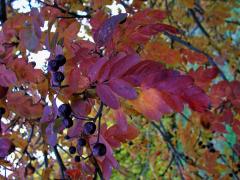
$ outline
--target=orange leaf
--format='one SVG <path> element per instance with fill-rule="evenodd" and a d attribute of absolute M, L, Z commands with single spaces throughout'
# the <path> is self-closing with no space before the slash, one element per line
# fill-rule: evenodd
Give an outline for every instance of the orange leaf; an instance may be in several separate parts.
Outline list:
<path fill-rule="evenodd" d="M 163 114 L 172 112 L 172 110 L 169 105 L 165 102 L 162 96 L 162 93 L 157 90 L 153 88 L 152 88 L 142 91 L 136 100 L 129 101 L 133 106 L 134 109 L 141 113 L 148 118 L 152 120 L 159 120 Z"/>

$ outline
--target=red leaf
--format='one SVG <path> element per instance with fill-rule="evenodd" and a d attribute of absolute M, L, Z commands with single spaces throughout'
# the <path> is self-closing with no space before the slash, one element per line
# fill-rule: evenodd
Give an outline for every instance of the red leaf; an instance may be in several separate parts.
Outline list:
<path fill-rule="evenodd" d="M 134 88 L 127 82 L 121 79 L 114 79 L 110 80 L 109 84 L 111 88 L 114 92 L 120 96 L 121 96 L 127 99 L 133 99 L 137 98 L 137 94 Z"/>
<path fill-rule="evenodd" d="M 0 86 L 7 87 L 13 85 L 15 82 L 16 84 L 17 79 L 15 73 L 13 71 L 6 69 L 5 65 L 0 65 Z"/>
<path fill-rule="evenodd" d="M 120 77 L 126 73 L 129 69 L 135 65 L 140 62 L 140 58 L 137 54 L 134 54 L 126 56 L 118 61 L 112 66 L 110 76 L 112 77 L 110 78 L 115 77 Z"/>
<path fill-rule="evenodd" d="M 96 91 L 102 102 L 104 103 L 110 107 L 114 109 L 118 109 L 120 106 L 119 102 L 117 98 L 109 86 L 102 84 L 98 84 L 96 88 Z"/>
<path fill-rule="evenodd" d="M 7 104 L 10 109 L 19 115 L 24 117 L 31 118 L 38 118 L 42 116 L 43 109 L 43 105 L 39 103 L 35 104 L 33 104 L 32 98 L 29 96 L 24 95 L 22 92 L 8 92 L 7 97 Z"/>
<path fill-rule="evenodd" d="M 84 101 L 85 100 L 79 99 L 73 99 L 71 103 L 71 106 L 74 113 L 75 114 L 78 116 L 87 116 L 91 111 L 91 109 L 94 103 L 93 100 L 89 99 Z"/>
<path fill-rule="evenodd" d="M 117 125 L 119 126 L 119 130 L 122 131 L 127 131 L 128 127 L 127 119 L 125 114 L 124 113 L 122 109 L 119 109 L 115 111 L 115 117 L 117 121 Z"/>
<path fill-rule="evenodd" d="M 217 132 L 223 133 L 227 133 L 226 129 L 225 128 L 224 124 L 216 122 L 215 122 L 211 124 L 211 130 L 213 130 Z"/>
<path fill-rule="evenodd" d="M 183 97 L 185 101 L 189 104 L 190 108 L 191 108 L 196 111 L 201 112 L 203 112 L 207 110 L 210 106 L 211 105 L 209 97 L 207 96 L 203 90 L 198 87 L 194 86 L 187 88 L 184 90 L 184 94 Z"/>
<path fill-rule="evenodd" d="M 198 71 L 194 71 L 192 69 L 189 73 L 190 76 L 195 80 L 195 84 L 202 88 L 207 88 L 210 84 L 213 79 L 218 75 L 218 69 L 215 67 L 210 68 L 206 69 L 205 69 L 202 67 L 201 67 L 196 70 Z"/>
<path fill-rule="evenodd" d="M 10 65 L 11 69 L 15 71 L 18 79 L 18 81 L 22 82 L 31 82 L 38 83 L 44 80 L 45 78 L 45 77 L 42 70 L 38 69 L 34 69 L 31 63 L 26 63 L 28 62 L 24 59 L 20 58 L 21 59 L 16 59 L 13 61 L 12 61 Z"/>

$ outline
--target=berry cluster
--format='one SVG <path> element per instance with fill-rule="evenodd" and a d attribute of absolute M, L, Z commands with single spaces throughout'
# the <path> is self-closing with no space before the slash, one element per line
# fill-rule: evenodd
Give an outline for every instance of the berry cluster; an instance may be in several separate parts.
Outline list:
<path fill-rule="evenodd" d="M 205 149 L 203 148 L 208 148 L 209 152 L 213 153 L 217 152 L 216 151 L 212 142 L 208 142 L 206 145 L 202 143 L 204 142 L 200 141 L 199 141 L 198 145 L 202 148 Z"/>
<path fill-rule="evenodd" d="M 78 139 L 77 144 L 77 146 L 78 148 L 82 148 L 87 145 L 87 140 L 84 138 L 87 136 L 92 135 L 94 134 L 96 130 L 96 126 L 94 122 L 86 122 L 83 127 L 83 131 L 82 136 Z M 102 143 L 96 142 L 93 147 L 92 152 L 93 153 L 89 156 L 93 155 L 94 156 L 103 156 L 105 155 L 107 151 L 106 146 Z M 75 154 L 77 152 L 77 148 L 74 146 L 70 146 L 69 149 L 69 153 L 71 154 Z M 79 162 L 81 161 L 81 157 L 78 155 L 77 154 L 74 158 L 75 162 Z M 65 139 L 70 139 L 69 135 L 65 136 Z"/>
<path fill-rule="evenodd" d="M 70 117 L 72 110 L 70 104 L 63 104 L 59 106 L 58 111 L 62 119 L 62 122 L 65 128 L 69 128 L 73 126 L 73 121 L 71 117 Z"/>
<path fill-rule="evenodd" d="M 58 86 L 60 86 L 61 83 L 64 79 L 65 78 L 63 73 L 61 71 L 57 71 L 60 69 L 58 68 L 62 66 L 66 63 L 66 59 L 65 56 L 61 55 L 57 55 L 54 60 L 50 60 L 48 64 L 48 70 L 53 72 L 53 83 L 57 85 Z"/>

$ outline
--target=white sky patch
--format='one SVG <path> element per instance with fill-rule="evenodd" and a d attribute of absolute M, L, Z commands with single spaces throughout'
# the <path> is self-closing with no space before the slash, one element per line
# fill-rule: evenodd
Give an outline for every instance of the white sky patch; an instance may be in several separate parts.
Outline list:
<path fill-rule="evenodd" d="M 126 13 L 126 11 L 124 7 L 122 6 L 124 5 L 118 4 L 117 4 L 115 0 L 112 5 L 107 5 L 108 8 L 112 10 L 111 11 L 112 15 L 118 15 L 120 13 Z"/>
<path fill-rule="evenodd" d="M 30 11 L 30 9 L 29 2 L 26 0 L 17 0 L 13 2 L 12 5 L 14 9 L 18 9 L 19 13 L 25 13 Z M 31 3 L 32 8 L 39 8 L 39 5 L 36 0 L 32 0 Z"/>
<path fill-rule="evenodd" d="M 36 53 L 30 53 L 29 60 L 29 62 L 33 62 L 32 61 L 36 62 L 35 70 L 36 69 L 42 69 L 43 71 L 43 68 L 46 63 L 46 62 L 50 55 L 50 52 L 46 50 L 41 50 L 43 51 L 39 51 Z"/>

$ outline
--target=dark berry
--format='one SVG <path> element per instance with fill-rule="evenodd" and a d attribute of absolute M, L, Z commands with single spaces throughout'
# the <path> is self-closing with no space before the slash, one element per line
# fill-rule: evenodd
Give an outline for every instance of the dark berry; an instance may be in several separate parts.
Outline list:
<path fill-rule="evenodd" d="M 207 148 L 210 148 L 208 149 L 213 148 L 213 142 L 212 144 L 211 142 L 207 144 Z"/>
<path fill-rule="evenodd" d="M 95 123 L 91 122 L 88 122 L 84 124 L 84 132 L 86 135 L 90 135 L 94 134 L 95 130 L 96 130 L 96 126 Z"/>
<path fill-rule="evenodd" d="M 73 120 L 71 118 L 67 117 L 63 119 L 63 123 L 65 128 L 69 128 L 73 126 Z"/>
<path fill-rule="evenodd" d="M 63 139 L 69 140 L 70 138 L 71 137 L 67 135 L 63 137 L 65 138 Z"/>
<path fill-rule="evenodd" d="M 217 151 L 213 148 L 211 148 L 208 150 L 212 153 L 215 153 Z"/>
<path fill-rule="evenodd" d="M 59 67 L 59 65 L 57 61 L 55 60 L 50 60 L 48 63 L 48 70 L 51 71 L 55 72 L 58 71 Z"/>
<path fill-rule="evenodd" d="M 65 56 L 64 56 L 60 54 L 56 56 L 55 60 L 58 62 L 59 66 L 63 66 L 66 62 L 66 60 Z"/>
<path fill-rule="evenodd" d="M 81 148 L 82 147 L 86 145 L 86 140 L 83 138 L 79 138 L 78 140 L 78 144 Z"/>
<path fill-rule="evenodd" d="M 70 146 L 69 149 L 69 153 L 71 154 L 75 154 L 76 152 L 76 147 L 72 146 Z"/>
<path fill-rule="evenodd" d="M 206 145 L 202 145 L 201 148 L 204 148 L 202 149 L 206 148 Z"/>
<path fill-rule="evenodd" d="M 72 110 L 70 104 L 63 104 L 59 106 L 58 111 L 60 115 L 60 116 L 65 117 L 69 117 L 71 114 Z"/>
<path fill-rule="evenodd" d="M 237 167 L 240 171 L 240 164 L 237 164 Z"/>
<path fill-rule="evenodd" d="M 33 155 L 30 159 L 33 161 L 35 161 L 37 158 L 34 156 Z"/>
<path fill-rule="evenodd" d="M 93 148 L 93 155 L 96 156 L 104 156 L 105 155 L 107 150 L 105 145 L 101 143 L 98 143 L 94 145 Z"/>
<path fill-rule="evenodd" d="M 127 18 L 126 18 L 122 20 L 119 24 L 122 24 L 126 22 Z"/>
<path fill-rule="evenodd" d="M 5 109 L 6 108 L 0 107 L 0 115 L 2 115 L 6 112 Z"/>
<path fill-rule="evenodd" d="M 131 145 L 129 146 L 133 145 L 133 142 L 132 141 L 129 141 L 128 145 Z"/>
<path fill-rule="evenodd" d="M 204 143 L 201 141 L 199 141 L 198 144 L 200 146 Z"/>
<path fill-rule="evenodd" d="M 233 177 L 233 174 L 231 173 L 228 175 L 231 177 Z"/>
<path fill-rule="evenodd" d="M 81 158 L 80 160 L 80 156 L 75 156 L 74 160 L 75 158 L 75 162 L 80 162 Z"/>
<path fill-rule="evenodd" d="M 34 69 L 35 65 L 36 67 L 36 62 L 34 61 L 30 62 L 30 63 Z"/>
<path fill-rule="evenodd" d="M 62 72 L 58 71 L 56 72 L 54 72 L 53 75 L 53 80 L 55 83 L 59 83 L 63 81 L 64 79 L 64 74 Z"/>

